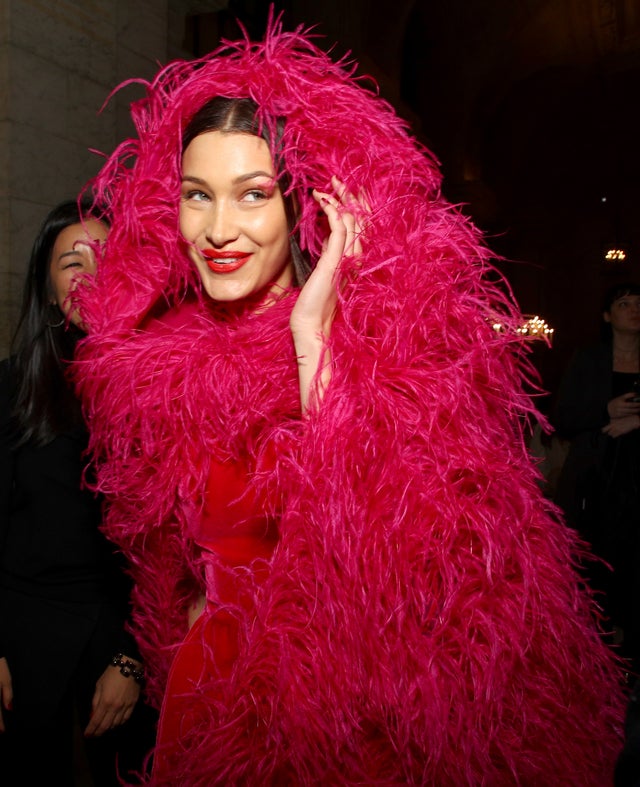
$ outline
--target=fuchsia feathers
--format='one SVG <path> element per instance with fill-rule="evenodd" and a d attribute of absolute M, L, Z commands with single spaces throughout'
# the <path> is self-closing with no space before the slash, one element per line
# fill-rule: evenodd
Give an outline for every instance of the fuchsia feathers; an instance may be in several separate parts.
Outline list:
<path fill-rule="evenodd" d="M 174 785 L 365 784 L 396 785 L 607 785 L 620 741 L 622 706 L 618 672 L 592 621 L 591 601 L 579 588 L 575 540 L 541 496 L 522 434 L 534 408 L 522 384 L 528 369 L 517 326 L 518 312 L 488 264 L 489 253 L 471 224 L 440 197 L 438 168 L 385 103 L 366 90 L 300 33 L 282 33 L 275 24 L 262 45 L 241 40 L 197 62 L 171 64 L 160 73 L 132 110 L 139 138 L 125 143 L 107 162 L 95 185 L 112 202 L 113 228 L 95 286 L 83 295 L 82 311 L 92 330 L 76 367 L 98 467 L 98 486 L 107 496 L 106 530 L 131 559 L 137 583 L 135 625 L 152 680 L 150 692 L 160 703 L 168 665 L 186 630 L 185 606 L 199 591 L 202 573 L 188 535 L 202 503 L 209 457 L 258 457 L 267 445 L 278 449 L 276 467 L 257 476 L 254 484 L 277 491 L 281 535 L 265 586 L 255 590 L 256 618 L 245 616 L 240 654 L 229 682 L 193 692 L 209 720 L 189 735 Z M 300 204 L 299 243 L 316 260 L 325 234 L 310 189 L 329 190 L 333 173 L 370 203 L 360 260 L 343 260 L 339 311 L 331 333 L 332 380 L 319 411 L 304 420 L 298 413 L 296 365 L 287 321 L 294 294 L 261 314 L 229 314 L 184 295 L 194 276 L 178 232 L 180 138 L 187 120 L 208 98 L 218 95 L 254 98 L 266 118 L 285 117 L 283 161 Z M 158 304 L 172 304 L 171 316 L 155 321 Z"/>

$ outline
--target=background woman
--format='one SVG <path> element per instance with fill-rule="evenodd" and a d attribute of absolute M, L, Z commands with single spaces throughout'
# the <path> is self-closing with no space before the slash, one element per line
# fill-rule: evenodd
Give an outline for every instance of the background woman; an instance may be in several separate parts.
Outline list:
<path fill-rule="evenodd" d="M 566 511 L 569 520 L 594 547 L 594 551 L 611 565 L 613 572 L 602 566 L 592 566 L 592 582 L 600 593 L 598 599 L 608 617 L 607 626 L 620 628 L 623 637 L 622 652 L 630 660 L 630 670 L 638 675 L 640 668 L 640 623 L 637 612 L 640 589 L 638 578 L 638 562 L 640 558 L 640 533 L 638 514 L 640 510 L 640 285 L 623 283 L 613 287 L 606 293 L 603 304 L 604 340 L 598 345 L 582 349 L 576 353 L 566 373 L 558 396 L 556 425 L 561 435 L 571 439 L 571 447 L 560 478 L 557 499 Z"/>
<path fill-rule="evenodd" d="M 69 296 L 80 274 L 95 274 L 95 252 L 107 236 L 107 225 L 88 214 L 83 219 L 75 202 L 64 202 L 53 209 L 45 219 L 34 244 L 26 281 L 22 311 L 14 345 L 16 353 L 0 365 L 0 502 L 0 779 L 3 785 L 46 784 L 73 785 L 74 713 L 84 733 L 88 760 L 95 785 L 117 785 L 116 756 L 119 752 L 122 768 L 141 767 L 145 748 L 152 744 L 151 729 L 127 725 L 141 693 L 136 671 L 142 669 L 133 640 L 123 629 L 129 610 L 129 584 L 113 549 L 99 531 L 100 503 L 90 491 L 81 488 L 87 438 L 79 406 L 65 375 L 83 328 L 80 315 L 70 304 Z M 130 661 L 132 669 L 129 675 L 121 667 Z"/>
<path fill-rule="evenodd" d="M 161 72 L 133 111 L 138 133 L 108 161 L 95 186 L 113 199 L 114 222 L 96 286 L 81 303 L 91 331 L 76 371 L 90 414 L 99 488 L 110 498 L 107 526 L 136 566 L 136 625 L 158 705 L 166 691 L 153 783 L 189 785 L 236 784 L 605 784 L 611 781 L 623 705 L 613 660 L 599 637 L 573 565 L 574 537 L 548 511 L 524 445 L 521 421 L 534 410 L 521 385 L 523 366 L 516 311 L 501 289 L 490 283 L 488 253 L 474 229 L 440 197 L 440 176 L 430 156 L 417 146 L 394 113 L 299 33 L 282 33 L 275 26 L 260 46 L 241 41 L 196 63 L 176 63 Z"/>

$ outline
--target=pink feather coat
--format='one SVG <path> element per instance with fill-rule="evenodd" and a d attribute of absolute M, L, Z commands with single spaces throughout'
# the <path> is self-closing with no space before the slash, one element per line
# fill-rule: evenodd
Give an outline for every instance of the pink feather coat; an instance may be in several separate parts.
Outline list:
<path fill-rule="evenodd" d="M 75 369 L 92 435 L 98 487 L 108 498 L 105 529 L 129 557 L 135 579 L 135 629 L 150 675 L 149 692 L 159 705 L 172 656 L 186 633 L 186 607 L 206 582 L 190 537 L 201 510 L 210 457 L 254 460 L 275 446 L 278 461 L 251 482 L 277 502 L 280 538 L 264 585 L 252 587 L 255 613 L 243 618 L 240 654 L 223 688 L 212 676 L 193 692 L 208 720 L 179 743 L 186 752 L 170 782 L 175 785 L 593 785 L 609 785 L 620 741 L 623 704 L 619 670 L 597 631 L 592 602 L 581 588 L 576 567 L 579 544 L 541 495 L 522 435 L 535 412 L 523 381 L 530 376 L 516 308 L 488 262 L 490 255 L 473 226 L 440 196 L 440 176 L 432 156 L 415 142 L 391 108 L 357 82 L 344 64 L 334 64 L 303 32 L 284 33 L 274 24 L 262 45 L 240 40 L 197 62 L 172 64 L 161 71 L 132 111 L 138 133 L 108 159 L 94 186 L 111 204 L 112 230 L 94 287 L 83 290 L 82 311 L 91 331 Z M 331 333 L 332 379 L 318 413 L 300 416 L 295 357 L 287 323 L 295 292 L 263 313 L 227 313 L 185 293 L 198 287 L 178 231 L 181 133 L 202 103 L 216 95 L 254 98 L 266 117 L 285 117 L 284 161 L 300 206 L 299 242 L 317 260 L 325 232 L 310 189 L 329 190 L 333 173 L 370 202 L 361 259 L 343 259 L 338 313 Z"/>

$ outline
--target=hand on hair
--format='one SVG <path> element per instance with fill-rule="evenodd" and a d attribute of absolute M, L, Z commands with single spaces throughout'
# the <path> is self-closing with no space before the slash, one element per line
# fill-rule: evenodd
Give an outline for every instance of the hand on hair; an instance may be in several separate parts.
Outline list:
<path fill-rule="evenodd" d="M 310 407 L 312 381 L 320 369 L 319 385 L 316 393 L 321 397 L 331 377 L 330 360 L 326 347 L 335 315 L 339 282 L 335 279 L 342 259 L 346 256 L 358 256 L 362 253 L 361 229 L 354 206 L 358 204 L 368 210 L 367 200 L 355 198 L 335 175 L 331 180 L 336 195 L 316 191 L 312 194 L 326 215 L 329 222 L 330 232 L 324 244 L 322 253 L 312 273 L 302 289 L 291 315 L 290 325 L 298 358 L 301 404 L 304 412 Z"/>

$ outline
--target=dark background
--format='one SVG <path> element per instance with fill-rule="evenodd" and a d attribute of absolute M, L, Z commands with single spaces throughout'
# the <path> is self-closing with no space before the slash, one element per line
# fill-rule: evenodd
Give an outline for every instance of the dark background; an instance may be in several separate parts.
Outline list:
<path fill-rule="evenodd" d="M 534 360 L 547 390 L 553 392 L 574 348 L 598 338 L 602 293 L 614 282 L 640 279 L 640 250 L 638 177 L 640 173 L 640 0 L 397 0 L 393 3 L 373 0 L 273 3 L 288 28 L 315 24 L 321 44 L 339 56 L 350 50 L 362 73 L 374 76 L 382 93 L 410 123 L 416 136 L 435 152 L 443 167 L 445 195 L 463 209 L 486 234 L 489 245 L 504 259 L 495 263 L 506 276 L 524 313 L 541 315 L 555 330 L 552 347 L 532 342 Z M 216 47 L 221 37 L 238 37 L 237 18 L 253 38 L 260 38 L 266 28 L 269 2 L 232 0 L 224 11 L 189 15 L 183 48 L 197 56 Z M 624 263 L 606 263 L 604 253 L 612 246 L 623 248 L 627 256 Z"/>

